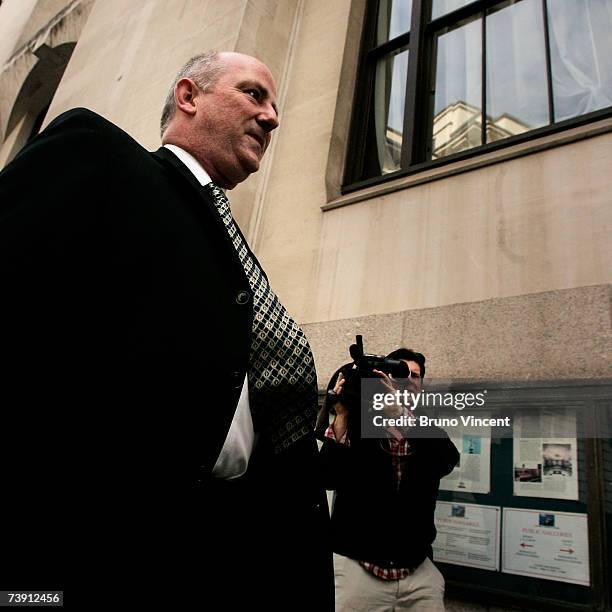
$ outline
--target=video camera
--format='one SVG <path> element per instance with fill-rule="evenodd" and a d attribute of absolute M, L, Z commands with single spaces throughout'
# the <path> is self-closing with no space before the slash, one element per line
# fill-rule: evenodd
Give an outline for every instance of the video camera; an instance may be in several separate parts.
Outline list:
<path fill-rule="evenodd" d="M 329 389 L 327 394 L 331 412 L 334 413 L 333 406 L 340 398 L 348 409 L 355 408 L 365 398 L 361 398 L 361 379 L 374 379 L 380 376 L 373 372 L 375 369 L 391 376 L 395 379 L 405 379 L 410 377 L 410 371 L 405 362 L 401 360 L 391 359 L 378 355 L 365 353 L 363 347 L 363 339 L 361 335 L 356 335 L 356 343 L 349 346 L 349 352 L 353 362 L 353 369 L 344 371 L 345 384 L 341 395 L 336 395 L 333 389 Z"/>
<path fill-rule="evenodd" d="M 406 363 L 401 360 L 391 359 L 378 355 L 364 353 L 362 335 L 356 335 L 356 343 L 351 345 L 349 349 L 350 355 L 354 362 L 356 367 L 363 376 L 369 373 L 374 377 L 373 370 L 378 370 L 390 375 L 394 378 L 408 378 L 410 375 L 410 371 Z"/>

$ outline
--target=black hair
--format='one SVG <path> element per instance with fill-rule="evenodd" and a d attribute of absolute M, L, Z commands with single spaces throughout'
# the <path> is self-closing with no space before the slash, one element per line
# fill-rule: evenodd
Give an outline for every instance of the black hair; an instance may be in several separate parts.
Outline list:
<path fill-rule="evenodd" d="M 420 366 L 421 374 L 421 378 L 425 378 L 425 370 L 426 372 L 425 363 L 426 359 L 424 355 L 411 349 L 403 348 L 403 347 L 393 351 L 387 355 L 387 358 L 394 359 L 400 359 L 410 361 L 414 361 Z"/>

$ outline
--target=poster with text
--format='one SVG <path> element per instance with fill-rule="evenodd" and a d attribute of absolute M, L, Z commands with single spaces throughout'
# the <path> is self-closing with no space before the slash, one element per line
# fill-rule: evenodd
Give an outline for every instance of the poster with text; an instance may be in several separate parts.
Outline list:
<path fill-rule="evenodd" d="M 460 454 L 460 460 L 451 473 L 440 480 L 440 490 L 459 491 L 485 494 L 490 492 L 491 427 L 459 426 L 453 427 L 444 427 Z"/>
<path fill-rule="evenodd" d="M 589 586 L 590 582 L 587 514 L 523 509 L 503 508 L 502 572 Z"/>
<path fill-rule="evenodd" d="M 500 543 L 500 523 L 501 511 L 500 507 L 474 504 L 456 503 L 437 501 L 435 516 L 435 523 L 437 531 L 437 537 L 432 545 L 435 561 L 479 568 L 494 571 L 499 569 Z"/>
<path fill-rule="evenodd" d="M 571 411 L 551 411 L 535 410 L 531 413 L 522 413 L 514 418 L 513 449 L 513 465 L 514 495 L 519 496 L 539 497 L 561 499 L 578 500 L 578 480 L 577 447 L 575 414 Z"/>

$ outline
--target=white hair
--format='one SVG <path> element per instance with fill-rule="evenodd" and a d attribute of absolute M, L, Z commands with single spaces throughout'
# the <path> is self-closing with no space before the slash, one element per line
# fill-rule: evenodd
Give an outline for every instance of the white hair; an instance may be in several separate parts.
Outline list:
<path fill-rule="evenodd" d="M 205 53 L 194 56 L 183 65 L 174 79 L 166 97 L 162 111 L 160 123 L 160 129 L 162 137 L 176 111 L 175 94 L 175 89 L 178 82 L 184 78 L 191 78 L 202 91 L 206 91 L 209 88 L 214 85 L 223 69 L 223 65 L 219 60 L 217 51 L 212 50 Z"/>

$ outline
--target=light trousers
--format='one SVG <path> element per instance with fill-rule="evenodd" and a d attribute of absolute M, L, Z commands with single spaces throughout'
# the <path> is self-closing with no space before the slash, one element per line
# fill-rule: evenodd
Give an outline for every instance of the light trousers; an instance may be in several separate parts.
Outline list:
<path fill-rule="evenodd" d="M 415 571 L 403 579 L 387 581 L 379 578 L 367 571 L 355 560 L 334 553 L 335 594 L 336 612 L 392 612 L 398 610 L 409 610 L 417 612 L 444 612 L 444 577 L 427 557 Z"/>

